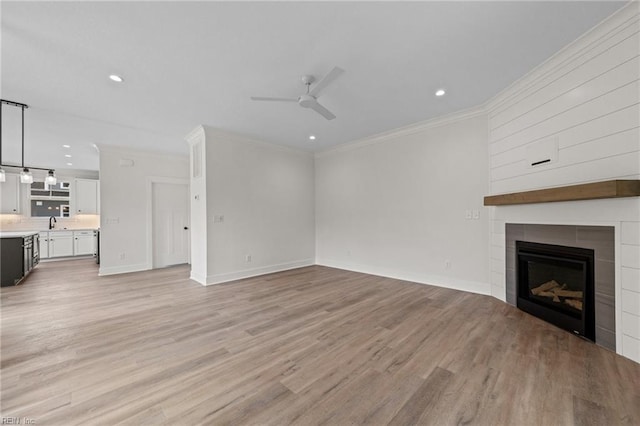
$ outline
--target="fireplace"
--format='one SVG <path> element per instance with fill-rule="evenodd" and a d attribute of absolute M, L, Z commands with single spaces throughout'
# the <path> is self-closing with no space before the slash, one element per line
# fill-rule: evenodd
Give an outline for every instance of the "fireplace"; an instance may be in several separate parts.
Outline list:
<path fill-rule="evenodd" d="M 522 241 L 516 241 L 516 279 L 517 307 L 552 324 L 595 342 L 594 266 L 594 251 L 590 249 Z"/>

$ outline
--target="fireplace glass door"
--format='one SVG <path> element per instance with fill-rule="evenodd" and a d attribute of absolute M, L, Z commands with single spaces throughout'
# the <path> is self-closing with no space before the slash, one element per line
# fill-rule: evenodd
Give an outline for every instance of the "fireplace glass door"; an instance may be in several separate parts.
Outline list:
<path fill-rule="evenodd" d="M 519 308 L 567 330 L 591 340 L 595 339 L 594 307 L 593 250 L 571 247 L 516 241 L 517 264 L 517 304 Z"/>

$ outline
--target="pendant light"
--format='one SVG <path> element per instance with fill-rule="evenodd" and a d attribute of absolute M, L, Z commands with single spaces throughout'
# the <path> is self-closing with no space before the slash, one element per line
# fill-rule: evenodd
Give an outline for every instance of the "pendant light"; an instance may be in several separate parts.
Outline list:
<path fill-rule="evenodd" d="M 28 170 L 30 169 L 25 167 L 20 174 L 20 182 L 24 184 L 29 184 L 33 183 L 33 176 L 30 170 Z"/>
<path fill-rule="evenodd" d="M 30 107 L 28 105 L 16 102 L 1 99 L 1 105 L 8 105 L 20 108 L 21 110 L 21 139 L 22 159 L 20 168 L 22 169 L 20 173 L 20 182 L 24 184 L 31 184 L 34 180 L 33 175 L 29 167 L 25 167 L 24 160 L 24 110 Z M 2 164 L 1 158 L 2 150 L 2 108 L 0 105 L 0 182 L 6 182 L 6 176 L 2 166 L 9 167 L 18 167 L 18 166 L 6 164 Z M 55 171 L 52 169 L 36 167 L 31 167 L 32 169 L 43 170 L 48 170 L 48 173 L 45 179 L 45 183 L 52 186 L 57 183 L 57 179 L 55 175 Z"/>
<path fill-rule="evenodd" d="M 53 169 L 50 169 L 46 178 L 45 179 L 45 183 L 50 186 L 52 186 L 56 185 L 57 181 L 57 179 L 56 177 Z"/>

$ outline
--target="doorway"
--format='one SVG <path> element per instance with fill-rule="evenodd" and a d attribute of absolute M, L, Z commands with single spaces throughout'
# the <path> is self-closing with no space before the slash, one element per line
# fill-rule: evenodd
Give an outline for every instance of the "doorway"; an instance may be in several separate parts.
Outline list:
<path fill-rule="evenodd" d="M 159 268 L 188 263 L 190 262 L 189 197 L 189 185 L 185 183 L 151 182 L 152 215 L 151 219 L 153 268 Z"/>

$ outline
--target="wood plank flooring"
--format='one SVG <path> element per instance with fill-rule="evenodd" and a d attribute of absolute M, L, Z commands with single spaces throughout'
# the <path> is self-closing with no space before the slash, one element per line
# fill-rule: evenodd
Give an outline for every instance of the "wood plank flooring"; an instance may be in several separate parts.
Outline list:
<path fill-rule="evenodd" d="M 1 289 L 1 416 L 33 419 L 38 424 L 174 424 L 421 425 L 477 424 L 482 425 L 640 425 L 640 365 L 556 328 L 490 297 L 323 267 L 315 266 L 205 288 L 189 280 L 187 266 L 108 277 L 97 277 L 97 266 L 89 260 L 42 263 L 21 286 Z"/>

